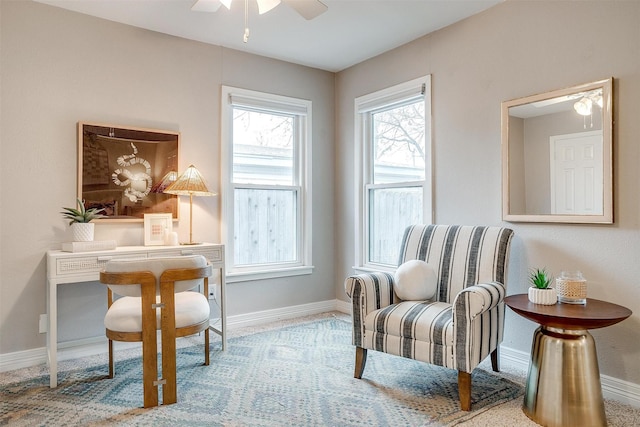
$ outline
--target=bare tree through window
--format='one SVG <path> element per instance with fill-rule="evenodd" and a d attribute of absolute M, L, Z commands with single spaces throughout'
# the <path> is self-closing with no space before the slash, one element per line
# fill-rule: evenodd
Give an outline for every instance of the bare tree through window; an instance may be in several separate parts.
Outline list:
<path fill-rule="evenodd" d="M 372 112 L 372 141 L 373 185 L 368 188 L 369 238 L 368 259 L 373 262 L 392 265 L 396 263 L 397 253 L 404 228 L 408 225 L 422 222 L 423 200 L 422 186 L 408 185 L 425 179 L 425 109 L 423 99 L 413 99 L 398 105 Z"/>
<path fill-rule="evenodd" d="M 374 183 L 379 183 L 407 181 L 410 176 L 415 180 L 424 179 L 425 147 L 425 124 L 424 101 L 412 101 L 411 103 L 373 113 L 374 156 Z"/>

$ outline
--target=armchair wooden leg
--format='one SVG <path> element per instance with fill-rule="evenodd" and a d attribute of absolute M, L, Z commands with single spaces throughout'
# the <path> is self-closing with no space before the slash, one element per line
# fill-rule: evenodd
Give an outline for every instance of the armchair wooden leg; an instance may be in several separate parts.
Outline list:
<path fill-rule="evenodd" d="M 458 371 L 458 383 L 460 404 L 462 411 L 471 411 L 471 374 L 463 371 Z"/>
<path fill-rule="evenodd" d="M 356 347 L 355 369 L 354 370 L 354 378 L 361 379 L 366 363 L 367 349 L 360 347 Z"/>
<path fill-rule="evenodd" d="M 209 343 L 210 335 L 209 328 L 206 328 L 204 331 L 205 344 L 204 345 L 205 359 L 205 363 L 204 363 L 207 367 L 210 363 L 210 352 L 209 348 L 210 344 Z"/>
<path fill-rule="evenodd" d="M 113 342 L 110 338 L 108 341 L 108 347 L 109 367 L 109 378 L 114 378 L 115 372 L 114 358 L 113 349 Z"/>
<path fill-rule="evenodd" d="M 491 353 L 491 358 L 492 368 L 494 372 L 499 372 L 499 346 L 492 352 Z"/>

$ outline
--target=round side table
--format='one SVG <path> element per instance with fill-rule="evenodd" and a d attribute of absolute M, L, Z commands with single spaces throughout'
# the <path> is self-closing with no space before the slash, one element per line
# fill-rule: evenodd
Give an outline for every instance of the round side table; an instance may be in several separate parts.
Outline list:
<path fill-rule="evenodd" d="M 605 327 L 618 323 L 633 314 L 626 307 L 594 299 L 587 299 L 586 305 L 565 304 L 543 305 L 531 303 L 525 293 L 506 297 L 504 303 L 521 316 L 540 324 L 533 337 L 530 362 L 524 396 L 523 411 L 532 420 L 542 425 L 550 427 L 588 426 L 606 426 L 606 419 L 602 394 L 595 342 L 592 336 L 587 330 Z"/>

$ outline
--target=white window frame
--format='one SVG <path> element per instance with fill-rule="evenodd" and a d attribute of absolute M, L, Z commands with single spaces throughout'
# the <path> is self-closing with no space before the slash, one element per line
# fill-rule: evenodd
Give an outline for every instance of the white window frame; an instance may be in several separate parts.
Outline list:
<path fill-rule="evenodd" d="M 221 91 L 221 155 L 222 207 L 221 230 L 222 240 L 227 249 L 226 266 L 226 276 L 229 283 L 309 274 L 313 272 L 311 245 L 312 226 L 311 191 L 312 101 L 222 85 Z M 289 189 L 297 193 L 297 211 L 298 215 L 297 230 L 297 262 L 266 264 L 247 266 L 235 266 L 233 257 L 234 203 L 234 188 Z M 234 106 L 261 112 L 292 114 L 296 116 L 296 137 L 299 142 L 294 148 L 294 186 L 279 185 L 268 185 L 236 184 L 232 183 L 233 161 L 233 110 Z"/>
<path fill-rule="evenodd" d="M 423 187 L 423 223 L 428 224 L 433 223 L 432 156 L 431 93 L 431 75 L 416 79 L 356 98 L 354 111 L 355 155 L 355 193 L 357 197 L 357 207 L 355 211 L 355 237 L 356 247 L 354 270 L 359 271 L 395 271 L 395 266 L 371 262 L 369 258 L 368 230 L 369 226 L 369 190 L 374 189 L 406 187 Z M 425 181 L 411 181 L 389 184 L 373 184 L 373 175 L 371 129 L 372 114 L 387 107 L 402 103 L 419 95 L 424 97 L 425 113 Z"/>

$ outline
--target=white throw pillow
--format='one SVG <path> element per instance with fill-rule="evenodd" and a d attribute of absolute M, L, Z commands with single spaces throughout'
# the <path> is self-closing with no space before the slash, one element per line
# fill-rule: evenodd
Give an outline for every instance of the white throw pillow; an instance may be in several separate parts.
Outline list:
<path fill-rule="evenodd" d="M 410 260 L 399 266 L 394 275 L 394 289 L 397 296 L 402 300 L 413 301 L 429 300 L 433 298 L 436 292 L 437 286 L 437 279 L 435 270 L 424 261 L 418 260 Z"/>

